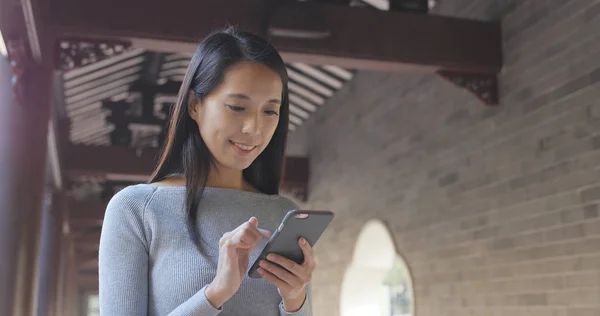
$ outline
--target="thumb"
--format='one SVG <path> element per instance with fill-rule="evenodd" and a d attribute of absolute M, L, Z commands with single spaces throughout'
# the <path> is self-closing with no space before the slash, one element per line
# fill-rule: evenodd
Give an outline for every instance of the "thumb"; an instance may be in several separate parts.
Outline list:
<path fill-rule="evenodd" d="M 251 217 L 249 221 L 254 227 L 258 228 L 258 219 L 255 217 Z"/>

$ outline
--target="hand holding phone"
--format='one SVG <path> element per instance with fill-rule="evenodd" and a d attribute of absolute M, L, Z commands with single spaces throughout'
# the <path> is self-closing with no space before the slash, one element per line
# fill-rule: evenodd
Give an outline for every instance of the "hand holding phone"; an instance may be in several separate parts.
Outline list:
<path fill-rule="evenodd" d="M 267 255 L 267 260 L 261 260 L 257 271 L 262 278 L 276 287 L 283 300 L 285 310 L 290 311 L 295 311 L 299 310 L 306 299 L 306 288 L 311 281 L 313 273 L 316 268 L 316 265 L 313 253 L 312 248 L 304 238 L 300 238 L 299 243 L 304 255 L 304 260 L 302 264 L 297 263 L 285 257 L 272 253 Z"/>
<path fill-rule="evenodd" d="M 252 278 L 262 278 L 257 271 L 261 261 L 267 259 L 267 255 L 272 253 L 291 260 L 298 264 L 304 263 L 304 256 L 303 251 L 299 244 L 300 238 L 304 238 L 311 247 L 314 247 L 317 241 L 335 216 L 331 211 L 290 210 L 286 215 L 277 230 L 273 234 L 264 248 L 252 265 L 248 272 L 248 276 Z"/>

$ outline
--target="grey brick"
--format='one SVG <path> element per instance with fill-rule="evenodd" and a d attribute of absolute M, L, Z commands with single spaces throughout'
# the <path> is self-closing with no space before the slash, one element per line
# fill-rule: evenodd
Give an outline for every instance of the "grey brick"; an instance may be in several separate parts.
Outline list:
<path fill-rule="evenodd" d="M 547 303 L 547 298 L 546 294 L 523 294 L 518 296 L 518 301 L 519 305 L 531 306 L 542 305 L 546 305 Z"/>
<path fill-rule="evenodd" d="M 598 221 L 589 221 L 585 223 L 584 226 L 585 235 L 591 237 L 600 235 L 600 222 Z"/>
<path fill-rule="evenodd" d="M 589 205 L 584 207 L 584 218 L 587 219 L 593 219 L 598 217 L 598 205 Z"/>
<path fill-rule="evenodd" d="M 567 145 L 556 150 L 554 155 L 556 160 L 560 161 L 572 158 L 581 154 L 587 152 L 597 149 L 596 146 L 600 146 L 600 137 L 596 137 L 594 138 L 590 138 L 577 141 L 574 141 Z"/>
<path fill-rule="evenodd" d="M 593 143 L 593 149 L 600 149 L 600 136 L 597 136 L 592 139 Z"/>
<path fill-rule="evenodd" d="M 584 18 L 586 22 L 588 22 L 599 17 L 600 17 L 600 3 L 595 3 L 595 4 L 589 7 L 585 10 L 585 13 Z"/>
<path fill-rule="evenodd" d="M 444 187 L 454 183 L 458 181 L 459 177 L 457 173 L 452 173 L 445 176 L 439 180 L 439 185 L 440 187 Z"/>
<path fill-rule="evenodd" d="M 463 220 L 460 224 L 460 229 L 465 230 L 471 230 L 471 229 L 487 225 L 489 221 L 488 217 L 484 215 L 483 215 Z"/>
<path fill-rule="evenodd" d="M 575 268 L 580 271 L 597 271 L 600 266 L 600 255 L 596 255 L 594 256 L 588 256 L 580 258 L 578 266 Z"/>
<path fill-rule="evenodd" d="M 494 251 L 510 249 L 515 247 L 515 242 L 512 238 L 506 237 L 502 238 L 496 239 L 489 243 L 488 247 L 487 247 L 490 251 Z"/>
<path fill-rule="evenodd" d="M 600 67 L 599 67 L 589 73 L 590 79 L 589 78 L 590 84 L 596 83 L 596 82 L 600 81 Z"/>
<path fill-rule="evenodd" d="M 580 194 L 582 203 L 598 200 L 600 200 L 600 186 L 596 186 L 598 187 L 594 187 L 587 189 L 583 190 Z"/>
<path fill-rule="evenodd" d="M 581 224 L 577 224 L 579 225 L 566 226 L 553 229 L 546 232 L 544 240 L 548 242 L 553 242 L 567 240 L 572 239 L 581 238 L 585 236 L 584 226 Z"/>
<path fill-rule="evenodd" d="M 565 280 L 565 287 L 568 288 L 597 287 L 600 282 L 600 272 L 593 272 L 591 273 L 577 274 L 564 276 Z"/>
<path fill-rule="evenodd" d="M 589 116 L 592 118 L 600 118 L 600 102 L 597 102 L 589 106 Z"/>
<path fill-rule="evenodd" d="M 587 86 L 597 81 L 591 80 L 592 76 L 589 74 L 585 74 L 568 82 L 551 92 L 549 96 L 550 99 L 559 99 L 567 95 L 575 92 L 586 87 Z"/>
<path fill-rule="evenodd" d="M 585 218 L 584 212 L 585 212 L 583 207 L 578 207 L 576 208 L 564 210 L 560 212 L 561 221 L 563 224 L 567 224 L 575 222 L 584 220 Z"/>
<path fill-rule="evenodd" d="M 467 119 L 469 116 L 469 111 L 466 109 L 459 109 L 450 115 L 446 120 L 446 124 L 450 124 L 450 125 L 463 120 Z"/>
<path fill-rule="evenodd" d="M 597 316 L 598 314 L 598 308 L 592 307 L 573 307 L 566 310 L 566 316 Z"/>

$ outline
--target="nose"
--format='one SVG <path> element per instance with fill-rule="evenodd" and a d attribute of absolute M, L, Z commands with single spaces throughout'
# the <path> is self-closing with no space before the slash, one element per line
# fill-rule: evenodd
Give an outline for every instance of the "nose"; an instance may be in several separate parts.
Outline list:
<path fill-rule="evenodd" d="M 242 133 L 249 135 L 256 135 L 260 133 L 260 130 L 262 122 L 260 115 L 256 114 L 250 114 L 245 117 L 243 123 L 242 129 Z"/>

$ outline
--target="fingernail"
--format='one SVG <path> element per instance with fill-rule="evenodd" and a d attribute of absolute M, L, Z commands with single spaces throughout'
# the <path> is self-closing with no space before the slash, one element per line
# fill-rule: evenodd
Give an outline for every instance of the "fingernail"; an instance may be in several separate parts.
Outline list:
<path fill-rule="evenodd" d="M 268 254 L 267 259 L 273 261 L 275 258 L 276 257 L 272 254 Z"/>
<path fill-rule="evenodd" d="M 300 241 L 302 245 L 305 245 L 306 244 L 306 240 L 304 238 L 300 238 Z"/>

